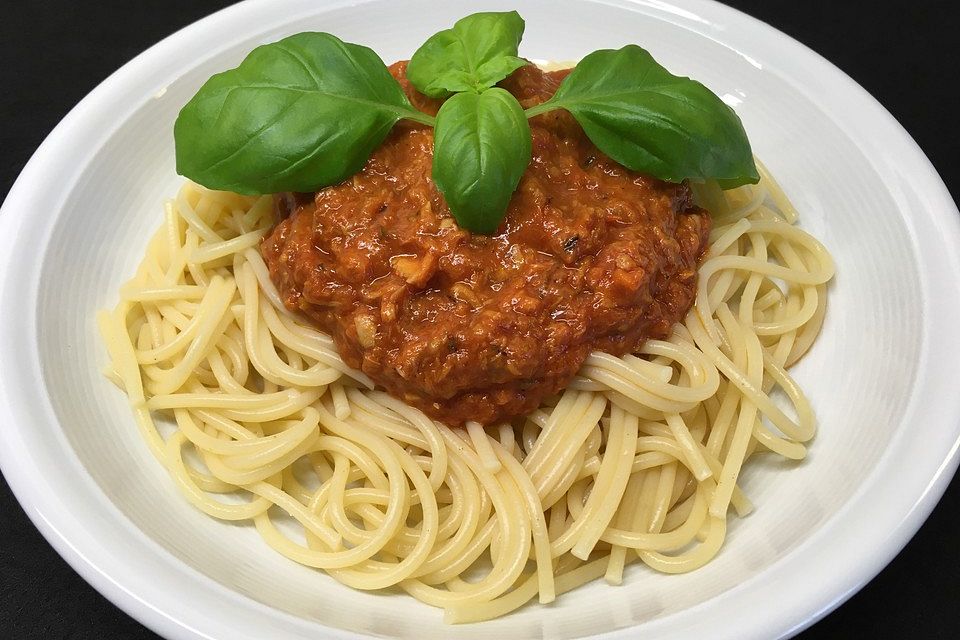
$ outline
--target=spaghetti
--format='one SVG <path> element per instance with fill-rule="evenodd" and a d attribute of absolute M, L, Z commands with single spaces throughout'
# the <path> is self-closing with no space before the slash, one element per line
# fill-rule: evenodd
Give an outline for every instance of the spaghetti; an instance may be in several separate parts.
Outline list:
<path fill-rule="evenodd" d="M 429 605 L 445 608 L 448 623 L 474 622 L 504 615 L 536 597 L 542 604 L 599 576 L 619 585 L 626 565 L 637 560 L 665 574 L 691 571 L 710 561 L 724 542 L 728 510 L 744 517 L 753 507 L 736 483 L 747 458 L 764 450 L 799 460 L 816 428 L 810 404 L 786 370 L 810 348 L 824 320 L 826 286 L 835 268 L 824 246 L 794 225 L 798 214 L 763 168 L 761 185 L 725 192 L 711 184 L 695 186 L 698 202 L 714 214 L 711 248 L 701 264 L 696 303 L 668 340 L 648 340 L 637 353 L 620 357 L 594 352 L 564 392 L 521 420 L 485 429 L 475 422 L 454 430 L 376 389 L 366 376 L 342 363 L 331 339 L 282 306 L 257 247 L 274 223 L 271 197 L 245 197 L 186 184 L 166 207 L 164 224 L 152 239 L 135 277 L 121 287 L 119 305 L 97 317 L 111 359 L 105 373 L 128 394 L 141 435 L 191 503 L 219 520 L 251 521 L 268 545 L 296 562 L 322 569 L 353 589 L 399 588 Z M 772 399 L 776 391 L 788 400 L 788 410 Z"/>

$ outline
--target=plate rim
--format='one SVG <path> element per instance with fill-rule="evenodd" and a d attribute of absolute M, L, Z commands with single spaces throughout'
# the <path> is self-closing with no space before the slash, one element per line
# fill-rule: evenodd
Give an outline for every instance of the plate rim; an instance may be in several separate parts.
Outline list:
<path fill-rule="evenodd" d="M 57 552 L 90 584 L 135 619 L 162 635 L 188 639 L 216 637 L 236 629 L 204 615 L 202 610 L 167 609 L 154 603 L 175 600 L 161 597 L 166 589 L 160 581 L 136 580 L 111 568 L 88 530 L 78 531 L 84 520 L 71 514 L 45 511 L 53 501 L 54 487 L 30 482 L 35 460 L 17 428 L 13 407 L 24 399 L 10 395 L 11 388 L 25 383 L 23 370 L 9 366 L 0 358 L 0 450 L 0 468 L 27 515 Z M 830 556 L 831 581 L 802 589 L 798 579 L 790 589 L 800 592 L 790 601 L 803 603 L 788 608 L 793 615 L 742 618 L 720 636 L 711 628 L 712 637 L 751 637 L 755 635 L 791 635 L 814 623 L 842 603 L 883 569 L 921 526 L 942 495 L 960 461 L 960 397 L 950 406 L 944 406 L 941 420 L 952 429 L 953 441 L 941 456 L 927 455 L 935 469 L 906 510 L 865 506 L 861 498 L 876 482 L 864 483 L 818 531 L 761 574 L 686 611 L 712 609 L 748 590 L 752 582 L 780 564 L 780 573 L 789 565 L 797 565 L 800 552 L 854 512 L 876 512 L 892 525 L 872 561 L 848 542 L 837 546 L 847 550 L 846 562 L 836 561 L 837 549 Z M 80 101 L 46 138 L 16 179 L 0 210 L 0 310 L 10 308 L 6 301 L 13 286 L 10 266 L 13 243 L 27 204 L 42 181 L 38 179 L 54 164 L 57 146 L 80 132 L 92 113 L 110 104 L 110 95 L 129 93 L 128 81 L 171 56 L 173 52 L 211 29 L 228 30 L 233 23 L 245 23 L 274 4 L 266 0 L 246 0 L 196 21 L 155 44 L 118 69 Z M 837 67 L 788 35 L 740 11 L 711 0 L 583 0 L 622 7 L 640 5 L 653 12 L 669 7 L 711 15 L 710 22 L 737 22 L 744 32 L 784 43 L 784 61 L 803 62 L 825 74 L 819 81 L 829 83 L 841 93 L 854 98 L 865 114 L 864 127 L 876 126 L 888 132 L 887 142 L 899 148 L 913 178 L 929 189 L 923 209 L 935 217 L 945 247 L 960 251 L 960 213 L 933 165 L 895 118 L 864 89 Z M 175 560 L 167 568 L 205 582 L 212 600 L 225 599 L 231 606 L 268 612 L 273 620 L 286 617 L 292 631 L 316 631 L 315 624 L 246 597 L 189 568 L 152 540 L 140 540 L 163 558 Z M 7 345 L 17 329 L 30 333 L 33 305 L 29 305 L 27 314 L 15 320 L 0 312 L 0 347 Z M 950 316 L 960 319 L 960 301 L 956 297 L 943 315 L 925 319 L 934 326 L 949 325 Z M 93 496 L 124 520 L 127 529 L 137 529 L 103 495 Z M 101 492 L 76 459 L 68 462 L 97 493 Z M 323 626 L 330 638 L 367 637 Z M 635 627 L 627 627 L 595 637 L 626 638 Z M 340 0 L 322 4 L 322 10 L 365 3 Z M 667 625 L 675 614 L 648 623 L 651 632 Z M 921 362 L 930 365 L 930 345 L 924 342 Z M 960 291 L 960 269 L 955 280 L 940 282 Z M 960 355 L 960 338 L 946 344 Z M 920 269 L 921 284 L 929 286 L 927 271 Z M 920 372 L 929 386 L 931 373 L 925 366 Z M 916 409 L 914 396 L 904 415 L 908 416 Z M 960 264 L 956 256 L 945 255 L 948 264 Z M 285 4 L 303 6 L 307 3 L 287 0 Z M 804 77 L 793 72 L 788 78 Z"/>

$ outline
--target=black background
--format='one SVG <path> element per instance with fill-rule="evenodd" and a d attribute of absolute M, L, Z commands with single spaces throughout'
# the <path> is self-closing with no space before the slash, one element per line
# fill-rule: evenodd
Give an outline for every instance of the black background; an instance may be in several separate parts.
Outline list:
<path fill-rule="evenodd" d="M 730 0 L 729 4 L 769 23 L 811 47 L 853 77 L 893 113 L 930 157 L 956 199 L 960 196 L 958 97 L 960 50 L 957 33 L 960 10 L 953 1 L 886 2 L 767 0 Z M 122 64 L 163 37 L 230 2 L 179 0 L 102 0 L 94 1 L 4 2 L 0 18 L 0 194 L 5 194 L 36 147 L 73 105 Z M 830 638 L 960 638 L 960 481 L 954 481 L 934 513 L 904 551 L 873 581 L 838 610 L 800 636 L 803 640 Z M 4 483 L 0 482 L 0 638 L 88 639 L 113 638 L 146 639 L 156 637 L 90 588 L 57 556 L 30 523 Z"/>

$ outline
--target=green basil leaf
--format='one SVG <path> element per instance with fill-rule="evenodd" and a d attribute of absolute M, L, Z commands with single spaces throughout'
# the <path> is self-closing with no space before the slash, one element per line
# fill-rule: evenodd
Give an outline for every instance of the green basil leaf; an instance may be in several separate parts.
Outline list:
<path fill-rule="evenodd" d="M 493 233 L 504 218 L 511 196 L 530 161 L 532 144 L 529 125 L 521 106 L 513 95 L 500 88 L 493 88 L 480 93 L 458 93 L 443 103 L 436 118 L 432 172 L 433 180 L 445 199 L 459 226 L 478 233 Z"/>
<path fill-rule="evenodd" d="M 430 124 L 434 119 L 414 109 L 378 55 L 367 47 L 346 43 L 327 33 L 301 33 L 254 49 L 237 68 L 212 76 L 181 111 L 174 126 L 177 172 L 210 188 L 253 194 L 286 191 L 310 191 L 341 181 L 358 171 L 400 118 L 409 118 Z"/>
<path fill-rule="evenodd" d="M 456 22 L 453 28 L 442 31 L 432 36 L 414 53 L 407 67 L 407 77 L 419 91 L 432 98 L 444 98 L 456 92 L 469 91 L 480 92 L 498 82 L 528 62 L 517 56 L 519 44 L 526 24 L 516 11 L 505 12 L 489 12 L 472 14 Z"/>
<path fill-rule="evenodd" d="M 647 51 L 634 44 L 618 50 L 600 50 L 587 55 L 561 84 L 555 95 L 547 102 L 527 110 L 528 118 L 559 107 L 571 113 L 595 145 L 614 160 L 632 170 L 649 174 L 668 181 L 717 179 L 725 189 L 759 181 L 750 145 L 740 119 L 733 110 L 702 84 L 688 78 L 675 76 L 659 65 Z"/>

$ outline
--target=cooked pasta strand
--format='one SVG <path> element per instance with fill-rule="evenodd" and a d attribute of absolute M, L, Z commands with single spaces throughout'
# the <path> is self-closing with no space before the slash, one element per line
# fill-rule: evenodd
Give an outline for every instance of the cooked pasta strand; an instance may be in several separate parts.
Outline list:
<path fill-rule="evenodd" d="M 591 354 L 566 389 L 525 418 L 485 428 L 473 420 L 454 430 L 377 389 L 368 377 L 343 363 L 331 338 L 285 307 L 256 246 L 274 225 L 272 200 L 211 191 L 189 183 L 165 208 L 164 219 L 133 279 L 121 287 L 119 305 L 97 316 L 110 359 L 104 374 L 128 395 L 140 433 L 189 501 L 202 511 L 224 521 L 251 521 L 268 545 L 297 562 L 322 569 L 354 589 L 398 587 L 427 604 L 443 608 L 448 623 L 474 622 L 507 614 L 535 598 L 543 604 L 600 575 L 619 585 L 627 564 L 637 560 L 664 574 L 695 570 L 714 557 L 725 539 L 728 514 L 746 515 L 753 507 L 737 482 L 752 453 L 762 449 L 801 459 L 816 427 L 809 401 L 786 370 L 809 349 L 820 329 L 833 262 L 822 245 L 793 224 L 798 214 L 762 166 L 763 183 L 727 193 L 711 182 L 694 188 L 701 203 L 715 211 L 712 245 L 702 264 L 695 305 L 667 340 L 648 340 L 632 355 Z M 277 526 L 280 512 L 292 525 Z"/>

